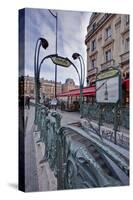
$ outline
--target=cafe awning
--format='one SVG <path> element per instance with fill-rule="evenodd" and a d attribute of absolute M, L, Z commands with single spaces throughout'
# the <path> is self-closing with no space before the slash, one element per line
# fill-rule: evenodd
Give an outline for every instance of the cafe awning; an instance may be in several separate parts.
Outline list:
<path fill-rule="evenodd" d="M 58 97 L 73 96 L 80 96 L 80 89 L 75 89 L 73 90 L 68 91 L 70 92 L 65 92 L 58 95 Z M 82 91 L 83 92 L 83 96 L 91 96 L 95 95 L 95 86 L 90 86 L 92 87 L 84 87 Z"/>
<path fill-rule="evenodd" d="M 129 79 L 127 79 L 122 82 L 122 86 L 127 90 L 125 91 L 129 91 Z"/>

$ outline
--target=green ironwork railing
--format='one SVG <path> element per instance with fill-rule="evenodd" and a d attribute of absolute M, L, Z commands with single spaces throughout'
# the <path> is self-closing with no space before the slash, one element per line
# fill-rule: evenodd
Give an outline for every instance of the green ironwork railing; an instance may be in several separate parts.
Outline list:
<path fill-rule="evenodd" d="M 94 103 L 94 104 L 87 103 L 89 104 L 83 104 L 83 117 L 88 118 L 88 117 L 92 119 L 93 120 L 98 120 L 99 118 L 98 119 L 99 108 L 98 104 Z M 114 122 L 114 118 L 115 114 L 114 105 L 106 105 L 108 106 L 104 106 L 102 112 L 102 121 L 106 123 L 113 124 Z M 120 107 L 119 110 L 119 115 L 120 115 L 119 117 L 118 126 L 121 126 L 127 129 L 129 129 L 129 107 Z"/>
<path fill-rule="evenodd" d="M 57 183 L 58 189 L 71 189 L 93 187 L 113 186 L 118 185 L 124 185 L 128 184 L 128 180 L 129 168 L 128 159 L 108 145 L 103 143 L 103 141 L 91 134 L 88 134 L 88 131 L 83 130 L 82 127 L 77 127 L 76 125 L 72 125 L 61 127 L 61 115 L 54 111 L 50 112 L 48 108 L 40 104 L 37 104 L 37 115 L 36 120 L 38 129 L 40 133 L 40 137 L 38 142 L 43 142 L 45 145 L 44 155 L 40 163 L 48 161 L 51 169 L 54 173 L 57 178 Z M 112 160 L 125 175 L 127 178 L 123 181 L 112 167 L 111 168 L 109 160 Z M 94 105 L 95 109 L 98 106 Z M 108 157 L 108 159 L 105 158 Z"/>

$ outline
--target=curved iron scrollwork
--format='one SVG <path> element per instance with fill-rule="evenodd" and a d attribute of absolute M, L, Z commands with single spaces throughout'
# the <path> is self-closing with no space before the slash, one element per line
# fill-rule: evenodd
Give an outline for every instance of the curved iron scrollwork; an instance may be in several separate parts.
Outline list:
<path fill-rule="evenodd" d="M 37 113 L 38 119 L 38 127 L 40 131 L 40 137 L 41 141 L 45 143 L 44 161 L 48 161 L 50 166 L 54 173 L 57 178 L 58 189 L 71 189 L 93 187 L 118 186 L 128 184 L 122 182 L 122 181 L 111 164 L 110 160 L 116 164 L 122 172 L 128 176 L 129 172 L 129 164 L 127 159 L 122 155 L 103 143 L 103 141 L 93 135 L 89 134 L 84 130 L 81 127 L 71 126 L 72 125 L 61 127 L 61 115 L 55 111 L 51 112 L 44 106 L 38 105 Z"/>
<path fill-rule="evenodd" d="M 112 155 L 112 160 L 116 162 L 117 162 L 114 157 L 116 156 L 114 156 L 109 148 L 105 150 L 107 154 L 105 157 L 104 150 L 103 152 L 100 148 L 99 143 L 95 144 L 94 144 L 93 140 L 86 138 L 84 134 L 84 137 L 78 127 L 77 129 L 78 131 L 72 127 L 71 128 L 67 127 L 63 128 L 62 126 L 59 133 L 62 138 L 61 141 L 63 154 L 62 161 L 62 166 L 64 166 L 62 172 L 63 173 L 65 173 L 59 176 L 61 176 L 63 180 L 60 185 L 60 189 L 73 189 L 80 188 L 93 187 L 97 187 L 118 186 L 126 184 L 124 183 L 123 183 L 113 167 L 112 167 L 106 156 L 109 155 L 108 156 Z M 128 165 L 128 161 L 124 161 L 122 156 L 118 154 L 120 165 L 124 165 L 123 166 L 121 169 L 125 167 L 125 165 Z M 127 172 L 123 169 L 125 174 Z"/>
<path fill-rule="evenodd" d="M 65 180 L 66 184 L 66 188 L 71 189 L 76 188 L 76 183 L 77 171 L 77 167 L 75 162 L 72 156 L 69 156 L 67 161 L 66 170 L 66 182 Z"/>
<path fill-rule="evenodd" d="M 36 142 L 40 142 L 40 141 L 45 143 L 45 150 L 43 159 L 40 162 L 48 161 L 50 165 L 51 169 L 55 171 L 55 175 L 57 172 L 56 162 L 57 152 L 57 134 L 58 130 L 60 127 L 61 117 L 59 113 L 54 112 L 50 112 L 48 108 L 40 104 L 38 104 L 37 107 L 37 122 L 38 128 L 40 131 L 40 139 Z"/>

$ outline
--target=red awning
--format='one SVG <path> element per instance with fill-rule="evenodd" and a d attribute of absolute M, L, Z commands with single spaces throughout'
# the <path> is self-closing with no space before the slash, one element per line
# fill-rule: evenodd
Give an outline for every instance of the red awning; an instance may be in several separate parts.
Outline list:
<path fill-rule="evenodd" d="M 95 90 L 95 86 L 91 86 L 87 87 L 84 87 L 83 90 L 83 96 L 94 96 L 96 94 Z M 58 97 L 73 96 L 80 96 L 80 89 L 76 89 L 72 90 L 68 91 L 70 92 L 66 92 L 59 94 L 58 93 Z M 124 80 L 122 83 L 122 87 L 123 85 L 126 89 L 126 91 L 129 91 L 129 79 Z"/>
<path fill-rule="evenodd" d="M 71 96 L 80 96 L 80 89 L 73 89 L 75 90 L 71 90 L 68 92 L 63 93 L 58 95 L 58 97 Z M 95 95 L 95 87 L 93 86 L 89 87 L 87 87 L 83 88 L 83 96 L 91 96 Z"/>
<path fill-rule="evenodd" d="M 123 81 L 122 84 L 126 89 L 126 91 L 129 91 L 129 79 L 127 79 Z"/>

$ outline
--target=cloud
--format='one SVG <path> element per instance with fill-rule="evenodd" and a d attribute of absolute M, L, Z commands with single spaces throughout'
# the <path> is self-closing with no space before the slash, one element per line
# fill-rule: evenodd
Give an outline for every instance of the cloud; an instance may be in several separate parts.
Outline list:
<path fill-rule="evenodd" d="M 35 45 L 38 38 L 42 37 L 46 38 L 49 43 L 49 47 L 45 50 L 41 48 L 40 55 L 40 61 L 44 56 L 55 53 L 56 34 L 55 33 L 55 18 L 51 15 L 49 11 L 45 9 L 26 9 L 26 19 L 25 36 L 26 34 L 25 43 L 25 61 L 26 71 L 29 75 L 33 75 L 34 63 L 34 55 Z M 58 15 L 58 54 L 62 56 L 69 57 L 80 69 L 78 61 L 73 61 L 71 56 L 75 51 L 81 54 L 86 62 L 87 55 L 86 55 L 85 36 L 87 32 L 87 25 L 89 24 L 90 14 L 92 13 L 87 12 L 65 11 L 57 11 Z M 65 82 L 65 78 L 73 78 L 77 85 L 78 83 L 78 78 L 75 70 L 71 67 L 67 69 L 66 68 L 58 67 L 58 72 L 57 77 L 59 81 Z M 54 72 L 55 68 L 53 64 L 50 60 L 43 63 L 41 74 L 41 78 L 43 75 L 48 79 L 54 79 Z M 54 9 L 53 12 L 57 12 Z"/>

